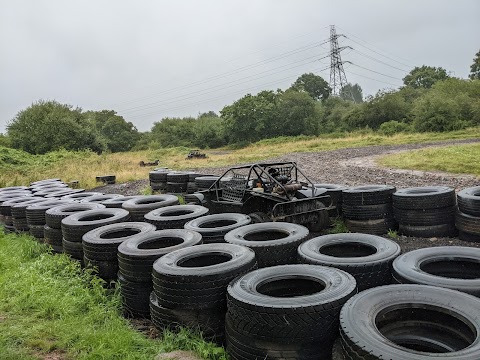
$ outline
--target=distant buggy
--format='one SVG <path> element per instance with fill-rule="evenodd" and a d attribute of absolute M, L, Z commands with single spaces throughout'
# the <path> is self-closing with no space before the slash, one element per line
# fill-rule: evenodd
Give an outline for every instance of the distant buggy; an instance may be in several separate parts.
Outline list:
<path fill-rule="evenodd" d="M 205 153 L 200 153 L 200 151 L 198 150 L 193 150 L 187 155 L 186 160 L 198 158 L 199 159 L 203 159 L 207 158 L 207 157 Z"/>
<path fill-rule="evenodd" d="M 249 165 L 233 167 L 226 171 L 208 190 L 200 191 L 188 196 L 186 200 L 200 204 L 210 209 L 210 213 L 217 213 L 234 212 L 247 214 L 252 218 L 252 222 L 283 221 L 305 225 L 315 232 L 329 225 L 329 216 L 328 211 L 335 208 L 329 195 L 325 195 L 325 190 L 317 189 L 314 185 L 297 166 L 295 162 L 279 162 L 277 163 L 260 163 Z"/>

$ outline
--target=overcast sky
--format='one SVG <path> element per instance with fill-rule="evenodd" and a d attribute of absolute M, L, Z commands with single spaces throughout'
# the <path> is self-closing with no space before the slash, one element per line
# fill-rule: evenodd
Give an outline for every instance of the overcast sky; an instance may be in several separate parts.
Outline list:
<path fill-rule="evenodd" d="M 368 0 L 321 1 L 317 0 L 185 0 L 169 1 L 85 0 L 79 1 L 57 0 L 0 0 L 0 133 L 15 114 L 39 99 L 52 99 L 88 110 L 114 109 L 142 131 L 149 130 L 154 122 L 168 116 L 194 116 L 210 110 L 218 111 L 247 93 L 255 93 L 264 89 L 286 89 L 301 73 L 314 72 L 329 80 L 329 25 L 336 25 L 338 33 L 348 36 L 339 39 L 340 46 L 351 46 L 341 52 L 348 81 L 361 84 L 365 94 L 373 94 L 380 89 L 399 87 L 406 73 L 417 65 L 442 66 L 454 76 L 466 78 L 475 53 L 480 49 L 480 0 Z"/>

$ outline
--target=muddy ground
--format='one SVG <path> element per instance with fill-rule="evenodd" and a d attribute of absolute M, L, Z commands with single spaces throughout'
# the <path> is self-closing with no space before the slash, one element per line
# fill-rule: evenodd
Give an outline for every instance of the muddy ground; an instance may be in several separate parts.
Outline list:
<path fill-rule="evenodd" d="M 469 139 L 434 143 L 362 147 L 312 153 L 293 153 L 271 159 L 267 161 L 295 161 L 298 165 L 313 182 L 320 183 L 332 183 L 350 186 L 369 184 L 386 184 L 395 186 L 399 189 L 408 187 L 441 185 L 455 188 L 457 191 L 464 188 L 480 185 L 480 179 L 473 176 L 451 174 L 439 172 L 416 171 L 382 168 L 375 163 L 376 158 L 383 155 L 430 147 L 479 142 L 480 139 Z M 436 246 L 465 246 L 480 247 L 480 243 L 468 243 L 455 238 L 420 238 L 397 236 L 394 240 L 402 247 L 402 253 L 420 248 Z M 122 184 L 108 185 L 94 189 L 106 193 L 118 193 L 126 195 L 137 195 L 148 186 L 148 179 Z M 134 320 L 133 324 L 140 330 L 154 338 L 157 333 L 149 321 Z M 192 169 L 200 173 L 221 175 L 229 168 L 209 168 L 207 169 Z M 337 343 L 334 348 L 333 360 L 343 360 Z M 178 360 L 191 360 L 190 355 L 176 353 Z M 321 234 L 310 234 L 314 236 Z"/>

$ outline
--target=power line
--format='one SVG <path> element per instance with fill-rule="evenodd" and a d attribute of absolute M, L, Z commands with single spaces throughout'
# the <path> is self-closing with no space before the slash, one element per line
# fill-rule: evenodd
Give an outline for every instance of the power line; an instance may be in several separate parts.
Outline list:
<path fill-rule="evenodd" d="M 386 84 L 391 85 L 395 87 L 398 87 L 398 85 L 387 82 L 373 78 L 369 77 L 353 72 L 349 70 L 348 69 L 348 73 L 356 75 L 367 79 L 379 82 Z"/>
<path fill-rule="evenodd" d="M 399 68 L 395 66 L 389 64 L 381 60 L 379 60 L 373 57 L 358 50 L 354 48 L 352 48 L 352 50 L 361 55 L 379 63 L 381 63 L 385 65 L 400 71 L 407 73 L 410 71 L 403 69 Z"/>
<path fill-rule="evenodd" d="M 350 63 L 354 66 L 356 66 L 365 70 L 387 77 L 397 80 L 403 81 L 403 80 L 392 76 L 381 73 L 377 71 L 373 70 L 367 68 L 356 64 L 352 62 L 348 62 Z"/>

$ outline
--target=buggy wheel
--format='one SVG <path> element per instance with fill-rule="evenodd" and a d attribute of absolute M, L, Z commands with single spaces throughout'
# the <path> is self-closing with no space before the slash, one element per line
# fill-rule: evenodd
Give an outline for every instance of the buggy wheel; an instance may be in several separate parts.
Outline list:
<path fill-rule="evenodd" d="M 249 216 L 251 219 L 251 223 L 259 223 L 270 222 L 272 221 L 270 217 L 266 214 L 263 212 L 252 212 L 254 213 L 250 213 Z"/>

